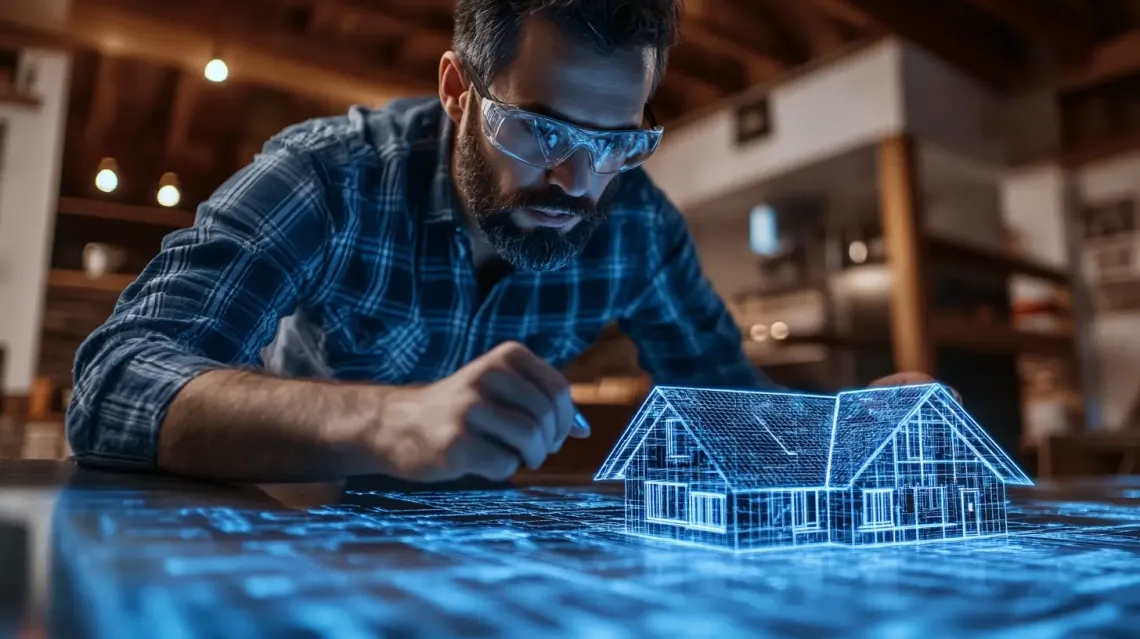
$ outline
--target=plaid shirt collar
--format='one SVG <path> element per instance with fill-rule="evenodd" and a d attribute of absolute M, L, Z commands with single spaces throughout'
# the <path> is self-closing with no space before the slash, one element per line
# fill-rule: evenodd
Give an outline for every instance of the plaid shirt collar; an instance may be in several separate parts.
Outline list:
<path fill-rule="evenodd" d="M 462 213 L 458 211 L 458 200 L 451 172 L 452 152 L 456 130 L 455 125 L 445 112 L 441 114 L 438 128 L 423 127 L 424 135 L 416 145 L 423 144 L 425 150 L 430 150 L 431 146 L 435 145 L 435 168 L 428 192 L 423 197 L 425 206 L 420 207 L 420 214 L 425 224 L 452 224 L 458 227 L 462 226 Z"/>

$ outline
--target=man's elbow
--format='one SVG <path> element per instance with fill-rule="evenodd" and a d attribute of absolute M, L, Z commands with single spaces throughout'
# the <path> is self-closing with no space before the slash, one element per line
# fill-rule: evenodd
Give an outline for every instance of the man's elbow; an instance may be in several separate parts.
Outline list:
<path fill-rule="evenodd" d="M 153 466 L 153 421 L 144 403 L 158 380 L 148 380 L 146 374 L 139 370 L 138 362 L 145 358 L 147 349 L 153 347 L 153 341 L 141 336 L 129 337 L 111 334 L 103 327 L 86 340 L 78 351 L 74 368 L 73 391 L 65 420 L 66 438 L 73 454 L 80 461 L 98 461 L 115 466 Z"/>

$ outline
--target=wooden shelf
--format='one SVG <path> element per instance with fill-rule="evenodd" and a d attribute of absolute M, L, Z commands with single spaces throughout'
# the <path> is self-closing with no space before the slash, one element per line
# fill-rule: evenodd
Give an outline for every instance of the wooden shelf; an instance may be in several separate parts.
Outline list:
<path fill-rule="evenodd" d="M 1010 275 L 1023 275 L 1066 285 L 1070 283 L 1070 276 L 1067 272 L 1028 260 L 1010 256 L 999 252 L 975 247 L 961 243 L 938 238 L 927 238 L 926 243 L 931 252 L 931 260 L 943 263 L 948 263 L 965 268 L 973 268 Z"/>
<path fill-rule="evenodd" d="M 937 345 L 962 347 L 978 351 L 1049 355 L 1064 357 L 1072 357 L 1075 353 L 1074 338 L 1070 333 L 1020 330 L 1005 324 L 962 317 L 946 316 L 935 316 L 931 321 L 932 335 Z"/>
<path fill-rule="evenodd" d="M 194 221 L 194 214 L 186 211 L 156 207 L 138 206 L 91 199 L 64 197 L 60 197 L 58 208 L 59 215 L 65 215 L 123 221 L 176 228 L 186 228 L 192 226 Z"/>
<path fill-rule="evenodd" d="M 82 270 L 52 269 L 49 273 L 48 286 L 52 288 L 120 293 L 138 277 L 133 274 L 109 274 L 96 279 L 89 278 Z"/>
<path fill-rule="evenodd" d="M 1140 129 L 1131 131 L 1119 132 L 1111 137 L 1082 145 L 1078 148 L 1065 151 L 1061 157 L 1061 164 L 1067 168 L 1075 168 L 1119 155 L 1130 153 L 1140 149 Z"/>
<path fill-rule="evenodd" d="M 1066 357 L 1073 355 L 1075 346 L 1072 335 L 1068 333 L 1020 330 L 1004 324 L 951 315 L 942 315 L 931 318 L 931 333 L 936 346 L 951 346 L 985 352 L 1004 352 L 1051 355 Z M 842 350 L 867 351 L 880 351 L 890 348 L 890 340 L 826 334 L 798 335 L 793 334 L 781 343 L 789 345 L 798 344 L 815 344 Z"/>

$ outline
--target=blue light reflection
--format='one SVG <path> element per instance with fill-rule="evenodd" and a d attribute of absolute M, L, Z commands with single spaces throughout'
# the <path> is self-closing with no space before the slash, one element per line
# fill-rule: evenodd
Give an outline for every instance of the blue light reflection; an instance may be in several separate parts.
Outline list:
<path fill-rule="evenodd" d="M 263 511 L 229 507 L 180 507 L 173 497 L 150 497 L 137 492 L 66 490 L 58 504 L 54 526 L 56 579 L 66 579 L 84 608 L 56 612 L 82 615 L 90 634 L 117 638 L 219 636 L 248 637 L 505 636 L 642 637 L 652 635 L 711 637 L 839 636 L 916 637 L 991 635 L 1012 637 L 1131 636 L 1140 625 L 1140 499 L 1124 486 L 1095 502 L 1053 498 L 1044 489 L 1036 501 L 1015 497 L 1009 508 L 1009 536 L 962 543 L 861 548 L 807 547 L 779 553 L 738 554 L 633 537 L 625 533 L 622 495 L 589 489 L 535 489 L 479 492 L 351 493 L 345 504 L 302 511 Z"/>

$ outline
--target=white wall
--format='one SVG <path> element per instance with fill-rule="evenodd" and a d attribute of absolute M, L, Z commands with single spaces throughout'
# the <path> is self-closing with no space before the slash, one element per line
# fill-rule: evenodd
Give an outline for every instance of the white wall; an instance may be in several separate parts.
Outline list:
<path fill-rule="evenodd" d="M 1000 130 L 1002 111 L 1002 101 L 980 83 L 913 44 L 907 43 L 901 50 L 900 69 L 904 98 L 907 131 L 924 142 L 934 144 L 955 154 L 995 166 L 1000 162 L 1003 156 L 1003 140 Z"/>
<path fill-rule="evenodd" d="M 1064 169 L 1054 163 L 1045 163 L 1007 171 L 1001 186 L 1001 201 L 1002 219 L 1006 226 L 1019 237 L 1021 249 L 1027 259 L 1063 270 L 1068 268 L 1069 258 L 1066 243 L 1066 175 Z M 1038 279 L 1015 275 L 1011 280 L 1010 289 L 1014 302 L 1047 300 L 1052 298 L 1052 285 Z"/>
<path fill-rule="evenodd" d="M 1103 420 L 1108 428 L 1117 428 L 1126 416 L 1131 405 L 1140 394 L 1140 310 L 1130 312 L 1098 313 L 1094 321 L 1094 331 L 1100 363 L 1100 382 L 1103 404 Z M 1140 204 L 1140 153 L 1132 153 L 1094 163 L 1078 170 L 1075 177 L 1083 204 L 1092 204 L 1132 197 Z"/>
<path fill-rule="evenodd" d="M 940 238 L 991 250 L 1001 250 L 1003 246 L 1003 229 L 1000 207 L 1000 171 L 994 166 L 986 165 L 984 160 L 966 156 L 920 139 L 919 144 L 920 173 L 924 196 L 927 234 L 931 237 Z"/>
<path fill-rule="evenodd" d="M 893 40 L 886 40 L 806 75 L 775 87 L 769 95 L 772 133 L 767 137 L 737 147 L 734 138 L 734 110 L 727 108 L 673 131 L 667 131 L 661 148 L 646 165 L 647 171 L 681 209 L 691 208 L 726 193 L 876 141 L 903 128 L 903 106 L 898 72 L 901 44 Z"/>
<path fill-rule="evenodd" d="M 5 342 L 8 353 L 5 375 L 5 393 L 24 394 L 29 392 L 34 375 L 40 331 L 42 305 L 58 196 L 69 82 L 70 61 L 64 53 L 28 50 L 22 57 L 21 65 L 35 65 L 37 81 L 33 91 L 42 98 L 39 108 L 0 103 L 0 121 L 7 125 L 7 140 L 2 151 L 0 170 L 0 342 Z"/>

